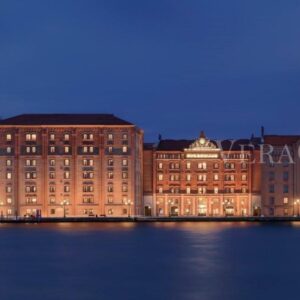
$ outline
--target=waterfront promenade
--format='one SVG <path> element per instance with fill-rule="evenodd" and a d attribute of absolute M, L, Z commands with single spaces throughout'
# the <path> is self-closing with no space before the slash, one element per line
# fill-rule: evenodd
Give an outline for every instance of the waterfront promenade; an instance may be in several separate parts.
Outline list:
<path fill-rule="evenodd" d="M 270 222 L 291 222 L 300 221 L 300 216 L 288 217 L 226 217 L 147 217 L 133 216 L 131 217 L 72 217 L 50 218 L 26 218 L 22 217 L 12 218 L 4 218 L 0 219 L 0 223 L 56 223 L 60 222 L 83 223 L 88 223 L 107 222 L 111 223 L 126 222 L 137 223 L 160 222 L 259 222 L 263 223 Z"/>

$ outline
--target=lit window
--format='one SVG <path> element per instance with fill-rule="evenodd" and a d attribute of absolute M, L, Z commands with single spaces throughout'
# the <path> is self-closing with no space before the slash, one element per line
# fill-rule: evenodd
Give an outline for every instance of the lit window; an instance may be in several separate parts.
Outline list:
<path fill-rule="evenodd" d="M 11 197 L 7 197 L 7 204 L 12 204 L 12 198 Z"/>
<path fill-rule="evenodd" d="M 70 166 L 70 160 L 68 159 L 64 159 L 64 166 Z"/>
<path fill-rule="evenodd" d="M 7 135 L 6 133 L 6 141 L 12 141 L 12 136 L 9 132 Z"/>
<path fill-rule="evenodd" d="M 64 149 L 64 153 L 66 154 L 70 153 L 70 147 L 69 146 L 65 146 Z"/>
<path fill-rule="evenodd" d="M 113 134 L 111 133 L 109 133 L 107 138 L 108 138 L 109 141 L 113 141 Z"/>
<path fill-rule="evenodd" d="M 125 140 L 129 139 L 128 138 L 128 137 L 127 133 L 123 133 L 122 135 L 122 139 Z"/>
<path fill-rule="evenodd" d="M 12 166 L 12 160 L 8 159 L 7 161 L 6 159 L 6 166 Z"/>
<path fill-rule="evenodd" d="M 64 179 L 69 179 L 70 177 L 70 172 L 69 171 L 65 171 L 64 174 Z"/>
<path fill-rule="evenodd" d="M 163 174 L 158 174 L 158 180 L 161 181 L 163 180 Z"/>
<path fill-rule="evenodd" d="M 187 174 L 186 176 L 186 180 L 189 181 L 191 180 L 191 174 Z"/>
<path fill-rule="evenodd" d="M 37 140 L 37 136 L 36 133 L 27 133 L 25 136 L 26 141 L 36 141 Z"/>
<path fill-rule="evenodd" d="M 218 187 L 214 187 L 214 193 L 217 194 L 218 194 Z"/>
<path fill-rule="evenodd" d="M 125 153 L 127 153 L 127 146 L 123 146 L 122 148 L 122 152 Z"/>
<path fill-rule="evenodd" d="M 53 159 L 52 158 L 49 162 L 50 166 L 55 166 L 55 160 Z"/>
<path fill-rule="evenodd" d="M 51 133 L 49 137 L 50 141 L 54 141 L 55 139 L 55 134 L 53 133 Z"/>
<path fill-rule="evenodd" d="M 50 172 L 49 175 L 50 180 L 51 179 L 55 179 L 55 173 L 54 172 Z"/>
<path fill-rule="evenodd" d="M 286 204 L 288 204 L 288 197 L 284 197 L 283 199 L 283 203 Z"/>
<path fill-rule="evenodd" d="M 191 188 L 190 187 L 186 187 L 186 193 L 189 194 L 191 193 Z"/>
<path fill-rule="evenodd" d="M 113 179 L 113 172 L 108 172 L 107 175 L 108 180 L 109 179 Z"/>
<path fill-rule="evenodd" d="M 122 192 L 127 192 L 128 191 L 128 187 L 127 184 L 123 184 L 122 187 Z"/>
<path fill-rule="evenodd" d="M 186 163 L 186 168 L 189 169 L 191 168 L 191 163 L 189 162 Z"/>
<path fill-rule="evenodd" d="M 68 185 L 64 185 L 64 192 L 66 193 L 70 192 L 70 186 Z"/>
<path fill-rule="evenodd" d="M 108 159 L 108 166 L 113 166 L 113 159 Z"/>
<path fill-rule="evenodd" d="M 110 183 L 107 187 L 107 191 L 109 192 L 113 192 L 113 185 L 111 184 Z"/>
<path fill-rule="evenodd" d="M 69 141 L 70 139 L 70 134 L 66 133 L 64 135 L 64 141 Z"/>
<path fill-rule="evenodd" d="M 128 160 L 127 159 L 123 159 L 122 162 L 122 166 L 127 166 L 128 164 Z"/>
<path fill-rule="evenodd" d="M 12 191 L 12 186 L 8 185 L 7 187 L 6 185 L 6 191 L 7 193 L 11 193 Z"/>
<path fill-rule="evenodd" d="M 12 173 L 11 172 L 7 172 L 6 175 L 7 180 L 8 179 L 12 179 Z"/>
<path fill-rule="evenodd" d="M 6 150 L 7 153 L 12 153 L 12 148 L 11 147 L 7 147 Z"/>
<path fill-rule="evenodd" d="M 242 181 L 246 181 L 247 180 L 247 176 L 248 175 L 244 174 L 242 176 Z"/>
<path fill-rule="evenodd" d="M 158 164 L 158 169 L 163 169 L 163 164 L 164 163 L 160 162 Z"/>
<path fill-rule="evenodd" d="M 128 177 L 128 173 L 126 172 L 122 172 L 122 179 L 127 179 Z"/>

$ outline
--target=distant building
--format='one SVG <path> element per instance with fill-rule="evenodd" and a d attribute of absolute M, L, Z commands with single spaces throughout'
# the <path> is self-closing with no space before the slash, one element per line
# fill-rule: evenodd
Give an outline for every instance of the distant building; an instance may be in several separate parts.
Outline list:
<path fill-rule="evenodd" d="M 247 139 L 234 141 L 226 140 L 220 143 L 207 139 L 203 131 L 197 140 L 165 140 L 161 139 L 156 147 L 144 147 L 144 193 L 148 208 L 152 208 L 152 215 L 161 216 L 242 216 L 259 215 L 261 210 L 260 185 L 260 163 L 251 163 L 259 154 L 258 146 L 260 139 Z M 150 178 L 153 178 L 153 188 L 150 187 Z M 149 168 L 152 162 L 154 168 Z"/>
<path fill-rule="evenodd" d="M 0 211 L 2 216 L 27 215 L 40 215 L 49 217 L 74 216 L 103 215 L 114 216 L 138 215 L 143 214 L 142 195 L 142 174 L 143 132 L 134 125 L 110 114 L 34 114 L 30 115 L 21 115 L 0 121 Z"/>
<path fill-rule="evenodd" d="M 262 214 L 266 216 L 292 216 L 300 214 L 300 165 L 299 154 L 300 136 L 276 135 L 264 135 L 264 145 L 262 171 L 262 181 L 261 185 L 262 189 Z"/>

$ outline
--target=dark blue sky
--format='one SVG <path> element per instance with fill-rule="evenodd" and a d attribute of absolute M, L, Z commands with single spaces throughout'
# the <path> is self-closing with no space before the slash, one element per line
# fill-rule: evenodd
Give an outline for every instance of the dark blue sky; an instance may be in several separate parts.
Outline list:
<path fill-rule="evenodd" d="M 249 1 L 233 0 L 153 0 L 149 1 L 133 0 L 81 0 L 2 0 L 0 4 L 0 100 L 2 117 L 28 112 L 102 112 L 113 113 L 137 124 L 145 130 L 146 140 L 154 140 L 159 132 L 166 138 L 194 138 L 203 128 L 209 136 L 216 138 L 229 137 L 248 137 L 252 132 L 259 134 L 260 125 L 265 125 L 267 133 L 300 134 L 300 0 L 253 0 Z"/>

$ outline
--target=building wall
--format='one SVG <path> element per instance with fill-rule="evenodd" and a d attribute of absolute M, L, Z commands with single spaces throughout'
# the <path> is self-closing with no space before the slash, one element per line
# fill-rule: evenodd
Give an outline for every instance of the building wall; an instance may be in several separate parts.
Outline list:
<path fill-rule="evenodd" d="M 64 216 L 64 200 L 67 215 L 85 216 L 90 214 L 99 215 L 125 216 L 130 213 L 140 214 L 142 209 L 142 160 L 143 132 L 134 126 L 129 125 L 107 126 L 0 126 L 0 208 L 3 215 L 15 215 L 36 214 L 40 212 L 42 216 Z M 34 140 L 28 140 L 29 133 Z M 86 135 L 92 135 L 92 139 L 88 139 Z M 54 134 L 54 140 L 50 139 Z M 11 151 L 7 148 L 11 146 Z M 112 190 L 107 189 L 112 186 Z"/>

